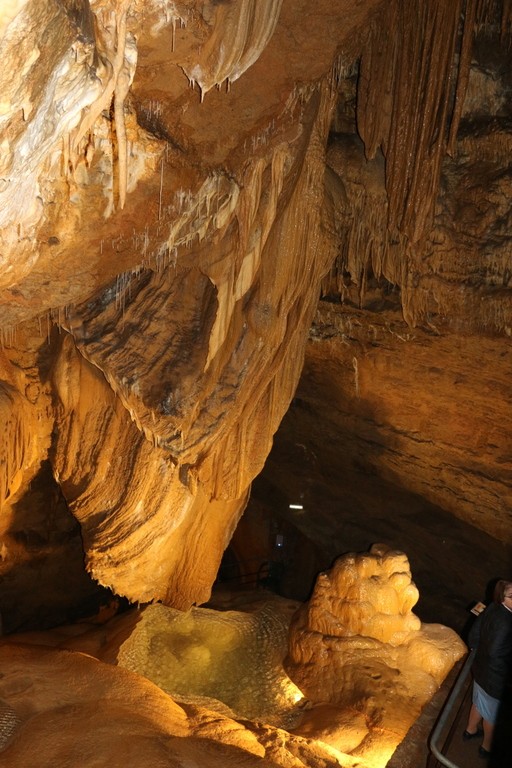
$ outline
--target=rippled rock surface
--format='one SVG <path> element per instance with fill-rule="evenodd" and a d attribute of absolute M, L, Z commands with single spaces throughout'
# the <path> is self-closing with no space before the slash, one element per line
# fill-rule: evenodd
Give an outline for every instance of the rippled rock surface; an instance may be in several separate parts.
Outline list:
<path fill-rule="evenodd" d="M 143 675 L 178 700 L 200 702 L 213 709 L 228 712 L 232 715 L 282 726 L 295 724 L 302 713 L 296 703 L 305 701 L 302 693 L 283 671 L 282 660 L 286 651 L 288 627 L 286 617 L 269 602 L 251 614 L 233 610 L 223 612 L 202 608 L 194 608 L 185 613 L 160 605 L 147 606 L 142 613 L 129 638 L 122 643 L 118 656 L 118 665 Z"/>

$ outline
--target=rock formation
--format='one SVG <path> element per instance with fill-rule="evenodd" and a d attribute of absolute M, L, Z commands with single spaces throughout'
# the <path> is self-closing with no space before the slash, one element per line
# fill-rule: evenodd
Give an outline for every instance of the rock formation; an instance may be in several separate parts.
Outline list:
<path fill-rule="evenodd" d="M 355 741 L 350 751 L 370 763 L 387 752 L 389 757 L 454 664 L 466 651 L 465 645 L 454 631 L 440 625 L 423 625 L 412 610 L 418 599 L 418 592 L 411 578 L 409 564 L 404 554 L 376 545 L 366 554 L 347 554 L 338 559 L 331 570 L 318 576 L 311 599 L 300 607 L 292 621 L 286 670 L 310 701 L 338 706 L 329 708 L 329 726 L 324 733 L 317 732 L 315 737 L 334 742 L 344 751 L 349 751 L 346 739 Z M 311 735 L 314 731 L 310 722 L 298 726 L 297 732 Z"/>
<path fill-rule="evenodd" d="M 327 502 L 319 512 L 310 504 L 294 524 L 310 554 L 316 546 L 324 559 L 348 549 L 351 531 L 363 529 L 361 475 L 422 499 L 436 527 L 434 509 L 511 545 L 510 381 L 511 377 L 510 124 L 512 8 L 509 0 L 318 0 L 313 8 L 307 0 L 6 0 L 0 9 L 0 420 L 0 612 L 5 633 L 72 622 L 106 594 L 185 611 L 208 600 L 221 562 L 289 407 L 279 443 L 322 465 L 316 481 L 275 468 L 283 499 L 289 489 L 327 493 Z M 408 715 L 417 713 L 461 650 L 444 630 L 421 627 L 411 610 L 416 595 L 404 558 L 379 552 L 355 561 L 359 622 L 348 627 L 342 596 L 350 586 L 335 568 L 336 592 L 320 577 L 331 614 L 317 597 L 298 615 L 291 655 L 305 691 L 319 702 L 318 682 L 304 665 L 322 648 L 335 649 L 350 702 L 334 687 L 292 737 L 273 726 L 248 727 L 177 705 L 150 684 L 77 654 L 16 649 L 9 658 L 9 676 L 0 680 L 0 716 L 11 766 L 24 765 L 44 741 L 49 764 L 75 762 L 74 722 L 90 716 L 96 734 L 83 736 L 80 748 L 125 760 L 119 745 L 133 733 L 133 755 L 142 755 L 149 736 L 155 765 L 201 760 L 213 740 L 221 744 L 209 763 L 328 767 L 340 758 L 332 745 L 344 727 L 344 750 L 365 757 L 383 718 L 390 728 L 386 755 L 404 732 L 397 720 L 420 677 L 422 691 Z M 385 494 L 377 494 L 386 541 L 405 536 Z M 386 598 L 375 627 L 364 601 L 375 607 L 370 571 L 376 564 Z M 394 719 L 376 692 L 374 674 L 386 677 L 399 705 Z M 253 540 L 235 547 L 246 558 L 266 552 L 262 525 Z M 369 657 L 367 675 L 346 662 L 353 645 Z M 327 492 L 342 477 L 345 517 Z M 326 751 L 312 753 L 306 738 L 319 736 L 319 718 Z M 104 708 L 91 704 L 104 694 L 110 721 L 103 731 Z M 414 537 L 422 530 L 423 512 L 415 518 Z M 435 534 L 442 550 L 444 517 Z M 148 706 L 133 713 L 135 700 Z M 45 688 L 49 668 L 56 676 Z"/>
<path fill-rule="evenodd" d="M 10 739 L 1 753 L 1 761 L 12 768 L 22 768 L 36 759 L 39 767 L 84 765 L 139 766 L 155 765 L 159 768 L 183 768 L 194 763 L 216 767 L 245 765 L 249 768 L 264 765 L 272 768 L 335 768 L 338 764 L 329 747 L 311 746 L 307 740 L 273 727 L 244 725 L 222 715 L 191 704 L 180 706 L 156 686 L 138 675 L 100 662 L 86 655 L 69 651 L 6 645 L 0 648 L 0 663 L 6 671 L 0 682 L 0 750 L 2 736 L 10 729 Z M 347 757 L 348 768 L 356 763 Z"/>
<path fill-rule="evenodd" d="M 301 54 L 288 59 L 290 33 L 302 27 L 296 8 L 281 8 L 281 2 L 196 3 L 146 2 L 42 2 L 27 0 L 2 13 L 2 54 L 13 63 L 3 74 L 2 294 L 0 298 L 5 417 L 9 430 L 1 447 L 4 521 L 12 509 L 28 504 L 29 486 L 48 459 L 57 486 L 81 528 L 88 572 L 99 582 L 133 601 L 161 600 L 181 608 L 207 600 L 222 555 L 245 505 L 251 481 L 260 470 L 300 375 L 307 331 L 315 309 L 321 280 L 335 257 L 321 221 L 326 144 L 339 76 L 338 39 L 313 43 L 314 71 L 309 72 Z M 363 26 L 373 6 L 369 3 L 344 24 L 344 36 Z M 12 572 L 18 559 L 5 524 L 4 573 Z M 19 84 L 11 76 L 20 55 L 26 64 Z M 334 19 L 344 19 L 345 5 L 337 10 Z M 333 21 L 321 16 L 321 32 Z M 272 86 L 264 81 L 271 70 Z"/>
<path fill-rule="evenodd" d="M 143 744 L 172 765 L 185 765 L 192 755 L 206 765 L 216 765 L 216 755 L 225 757 L 227 766 L 238 759 L 251 766 L 250 755 L 256 755 L 270 766 L 383 768 L 399 741 L 465 648 L 455 632 L 438 625 L 422 625 L 410 609 L 418 598 L 405 555 L 375 547 L 370 554 L 346 556 L 319 578 L 311 602 L 303 605 L 260 591 L 246 597 L 245 610 L 197 608 L 184 612 L 158 604 L 132 609 L 107 620 L 107 616 L 46 631 L 13 635 L 0 643 L 0 741 L 0 759 L 14 767 L 23 765 L 29 746 L 37 746 L 45 728 L 49 739 L 40 749 L 41 765 L 73 765 L 74 755 L 83 754 L 83 764 L 119 764 L 128 759 L 133 766 L 146 765 Z M 287 676 L 283 664 L 288 644 L 288 628 L 293 615 L 287 666 L 300 688 Z M 67 736 L 58 735 L 64 725 Z"/>

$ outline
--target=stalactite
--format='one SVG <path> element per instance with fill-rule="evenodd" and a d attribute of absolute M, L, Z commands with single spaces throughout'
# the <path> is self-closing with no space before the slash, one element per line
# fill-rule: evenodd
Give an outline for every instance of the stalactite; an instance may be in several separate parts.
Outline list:
<path fill-rule="evenodd" d="M 384 6 L 382 18 L 370 28 L 369 41 L 361 58 L 358 82 L 358 105 L 356 116 L 359 133 L 364 142 L 367 159 L 373 159 L 380 146 L 385 154 L 386 152 L 392 109 L 391 76 L 398 34 L 390 34 L 394 22 L 399 16 L 399 0 L 392 0 Z"/>
<path fill-rule="evenodd" d="M 383 278 L 392 285 L 400 285 L 406 280 L 409 263 L 407 256 L 409 245 L 407 237 L 399 233 L 392 237 L 387 227 L 388 217 L 387 203 L 384 186 L 383 164 L 377 161 L 365 163 L 363 157 L 358 165 L 358 174 L 354 176 L 354 169 L 347 170 L 351 150 L 343 138 L 332 143 L 328 157 L 328 165 L 333 171 L 326 176 L 326 191 L 333 205 L 332 215 L 336 222 L 334 235 L 338 244 L 338 253 L 330 272 L 322 282 L 322 295 L 327 296 L 334 290 L 342 299 L 346 290 L 345 277 L 349 272 L 351 282 L 357 286 L 359 305 L 363 305 L 367 289 L 367 277 L 370 272 L 377 279 Z M 344 172 L 346 178 L 340 180 Z"/>
<path fill-rule="evenodd" d="M 475 31 L 478 34 L 493 31 L 499 31 L 499 36 L 503 42 L 510 37 L 512 30 L 512 0 L 476 0 Z"/>
<path fill-rule="evenodd" d="M 131 0 L 118 0 L 114 16 L 115 35 L 108 32 L 104 25 L 106 39 L 102 42 L 106 51 L 115 50 L 112 61 L 109 60 L 107 52 L 103 54 L 103 65 L 107 73 L 106 81 L 101 94 L 89 108 L 72 135 L 72 148 L 76 157 L 79 153 L 79 147 L 84 137 L 92 131 L 94 124 L 104 110 L 108 110 L 113 100 L 118 150 L 118 185 L 119 207 L 123 208 L 125 204 L 128 172 L 127 170 L 128 152 L 124 114 L 125 101 L 134 75 L 136 64 L 136 47 L 132 38 L 128 47 L 127 26 L 127 16 Z"/>
<path fill-rule="evenodd" d="M 403 316 L 411 326 L 420 319 L 428 325 L 432 315 L 468 314 L 472 296 L 465 290 L 461 308 L 454 311 L 452 295 L 440 275 L 442 252 L 428 256 L 433 275 L 424 275 L 418 265 L 425 259 L 426 238 L 431 228 L 442 162 L 447 151 L 453 156 L 458 148 L 465 156 L 507 167 L 510 150 L 506 131 L 499 142 L 495 136 L 459 136 L 458 132 L 469 75 L 474 34 L 492 35 L 492 39 L 508 34 L 512 3 L 508 0 L 466 0 L 461 4 L 447 4 L 446 0 L 412 6 L 400 0 L 393 0 L 386 8 L 380 24 L 371 31 L 370 42 L 360 64 L 357 122 L 367 157 L 374 158 L 380 147 L 386 159 L 385 180 L 389 210 L 387 226 L 384 221 L 385 205 L 351 193 L 347 236 L 331 279 L 339 282 L 339 293 L 343 290 L 342 275 L 345 268 L 359 287 L 360 299 L 364 297 L 364 282 L 368 264 L 377 278 L 381 275 L 400 286 Z M 501 301 L 488 298 L 484 308 L 476 304 L 474 316 L 489 327 L 503 329 L 509 326 L 509 314 L 500 310 Z M 463 11 L 458 64 L 455 68 L 459 15 Z M 502 258 L 496 274 L 503 275 L 506 268 Z M 399 21 L 396 34 L 391 33 L 393 19 Z M 450 86 L 451 73 L 456 74 L 456 82 Z"/>
<path fill-rule="evenodd" d="M 435 196 L 437 192 L 442 158 L 446 150 L 446 130 L 452 83 L 452 72 L 462 0 L 437 0 L 431 3 L 412 4 L 396 0 L 396 6 L 388 11 L 387 24 L 394 18 L 398 23 L 396 33 L 376 28 L 372 33 L 368 52 L 363 55 L 361 66 L 362 73 L 359 91 L 358 127 L 371 158 L 380 145 L 386 157 L 386 184 L 389 201 L 389 228 L 405 233 L 413 242 L 419 240 L 431 225 Z M 380 66 L 381 74 L 374 77 Z"/>
<path fill-rule="evenodd" d="M 199 62 L 190 69 L 184 69 L 192 87 L 197 82 L 200 88 L 202 101 L 208 91 L 226 81 L 228 85 L 238 79 L 259 57 L 273 34 L 280 13 L 282 0 L 239 0 L 237 4 L 227 3 L 217 4 L 214 27 L 210 36 L 199 56 Z"/>
<path fill-rule="evenodd" d="M 466 91 L 469 79 L 473 41 L 475 36 L 479 31 L 483 31 L 490 26 L 500 26 L 500 38 L 502 43 L 511 38 L 512 26 L 512 0 L 466 0 L 464 12 L 464 21 L 461 48 L 459 59 L 457 83 L 453 113 L 450 129 L 448 148 L 449 154 L 453 156 L 455 152 L 458 130 Z"/>
<path fill-rule="evenodd" d="M 510 40 L 512 36 L 512 0 L 502 0 L 501 30 L 501 37 L 502 41 L 508 38 L 510 45 Z"/>
<path fill-rule="evenodd" d="M 0 410 L 3 414 L 3 435 L 0 444 L 0 506 L 16 492 L 21 481 L 21 476 L 26 463 L 30 458 L 32 446 L 32 436 L 31 431 L 28 427 L 30 420 L 25 411 L 25 402 L 18 393 L 5 383 L 0 383 Z"/>
<path fill-rule="evenodd" d="M 403 233 L 413 242 L 419 241 L 428 231 L 432 223 L 435 198 L 437 194 L 442 160 L 447 150 L 453 155 L 469 76 L 472 46 L 475 33 L 491 23 L 500 28 L 502 38 L 510 35 L 512 23 L 512 0 L 443 0 L 410 4 L 402 0 L 391 0 L 369 33 L 369 42 L 361 60 L 358 87 L 357 124 L 368 158 L 373 158 L 380 146 L 386 158 L 386 185 L 389 201 L 389 226 L 391 230 Z M 461 18 L 462 22 L 462 39 L 453 98 L 454 61 Z M 451 102 L 454 97 L 453 111 L 450 117 Z"/>
<path fill-rule="evenodd" d="M 207 177 L 197 193 L 179 191 L 176 202 L 180 215 L 174 215 L 169 229 L 169 233 L 163 247 L 170 252 L 181 246 L 190 247 L 195 238 L 200 242 L 213 230 L 221 229 L 226 226 L 236 208 L 240 190 L 238 186 L 234 180 L 229 180 L 226 176 L 215 173 Z M 216 201 L 215 211 L 211 203 L 212 199 Z M 203 208 L 205 201 L 207 210 L 205 215 Z"/>
<path fill-rule="evenodd" d="M 124 106 L 131 80 L 129 73 L 123 70 L 122 65 L 125 59 L 126 39 L 126 26 L 127 4 L 126 1 L 121 8 L 120 14 L 117 20 L 117 42 L 116 63 L 119 59 L 121 63 L 116 79 L 114 90 L 114 111 L 118 151 L 118 168 L 119 202 L 120 209 L 124 208 L 127 186 L 127 173 L 128 153 L 124 112 Z"/>
<path fill-rule="evenodd" d="M 405 45 L 399 56 L 394 89 L 394 99 L 398 113 L 392 120 L 387 158 L 388 188 L 391 226 L 406 233 L 412 241 L 417 241 L 431 225 L 435 197 L 437 193 L 441 162 L 445 149 L 445 130 L 451 82 L 451 69 L 460 12 L 460 2 L 439 0 L 437 7 L 424 9 L 420 20 L 417 11 L 406 17 L 404 26 L 408 33 L 409 46 Z M 422 30 L 423 35 L 409 33 L 414 28 Z M 414 74 L 410 80 L 411 67 Z"/>
<path fill-rule="evenodd" d="M 455 100 L 450 128 L 450 133 L 448 143 L 448 153 L 453 156 L 455 151 L 458 130 L 466 91 L 469 78 L 472 48 L 477 12 L 477 8 L 479 0 L 466 0 L 465 15 L 461 48 L 459 56 L 459 61 L 457 82 L 455 96 Z"/>
<path fill-rule="evenodd" d="M 163 184 L 163 175 L 164 161 L 162 157 L 161 161 L 160 178 L 159 196 L 158 219 L 160 220 L 162 216 L 162 206 Z"/>

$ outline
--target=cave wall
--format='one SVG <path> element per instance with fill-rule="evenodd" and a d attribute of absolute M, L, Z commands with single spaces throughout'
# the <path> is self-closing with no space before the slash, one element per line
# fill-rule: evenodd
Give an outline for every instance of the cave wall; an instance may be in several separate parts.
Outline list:
<path fill-rule="evenodd" d="M 440 399 L 423 397 L 439 367 L 444 388 L 457 376 L 467 398 L 483 383 L 448 363 L 462 343 L 469 360 L 494 366 L 511 333 L 506 156 L 509 80 L 506 69 L 510 21 L 508 3 L 438 0 L 434 3 L 318 2 L 313 13 L 305 0 L 241 0 L 231 3 L 154 0 L 14 0 L 0 12 L 1 88 L 0 245 L 1 407 L 6 427 L 0 448 L 3 541 L 12 535 L 11 519 L 41 467 L 51 466 L 48 493 L 57 488 L 80 527 L 87 570 L 94 580 L 133 601 L 161 600 L 180 609 L 207 600 L 219 565 L 299 381 L 310 327 L 321 294 L 360 308 L 373 278 L 385 286 L 402 318 L 401 332 L 423 340 L 409 358 L 381 319 L 352 334 L 352 315 L 336 321 L 337 335 L 368 347 L 368 333 L 386 340 L 384 358 L 342 348 L 341 367 L 349 367 L 347 391 L 337 390 L 349 420 L 363 399 L 380 423 L 405 415 L 392 383 L 413 389 L 425 412 L 443 408 Z M 451 431 L 446 422 L 420 441 L 396 437 L 401 430 L 422 431 L 429 419 L 392 424 L 393 439 L 417 464 L 407 472 L 386 444 L 385 474 L 402 473 L 410 487 L 494 535 L 503 535 L 509 512 L 506 438 L 496 438 L 483 458 L 480 446 L 495 433 L 482 431 L 479 419 L 490 415 L 484 391 L 478 406 L 461 425 L 447 462 L 444 449 Z M 2 552 L 1 573 L 12 579 L 25 555 L 9 545 Z M 502 429 L 504 367 L 493 377 L 496 429 Z M 432 489 L 430 474 L 444 462 L 443 482 Z M 502 505 L 498 516 L 488 514 L 498 494 Z"/>

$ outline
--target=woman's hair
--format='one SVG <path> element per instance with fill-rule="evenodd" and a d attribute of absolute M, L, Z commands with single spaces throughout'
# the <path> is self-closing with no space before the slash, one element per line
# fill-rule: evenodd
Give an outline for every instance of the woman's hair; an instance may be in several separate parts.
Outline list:
<path fill-rule="evenodd" d="M 494 589 L 493 602 L 500 604 L 504 601 L 505 592 L 510 588 L 512 588 L 512 582 L 507 580 L 501 579 L 497 581 Z"/>

